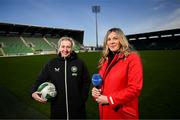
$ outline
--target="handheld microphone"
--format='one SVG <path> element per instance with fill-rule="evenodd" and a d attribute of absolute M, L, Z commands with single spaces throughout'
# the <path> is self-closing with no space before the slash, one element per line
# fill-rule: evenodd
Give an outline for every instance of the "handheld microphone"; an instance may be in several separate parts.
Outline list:
<path fill-rule="evenodd" d="M 92 79 L 92 84 L 97 88 L 101 86 L 102 84 L 102 79 L 100 75 L 101 74 L 93 74 Z"/>

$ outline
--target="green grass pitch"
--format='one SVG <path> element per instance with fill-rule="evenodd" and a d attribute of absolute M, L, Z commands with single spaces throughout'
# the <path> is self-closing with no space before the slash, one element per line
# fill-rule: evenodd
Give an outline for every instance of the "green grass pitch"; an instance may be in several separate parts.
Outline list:
<path fill-rule="evenodd" d="M 141 119 L 163 119 L 180 118 L 180 87 L 179 89 L 180 81 L 180 50 L 172 50 L 164 51 L 158 50 L 160 51 L 139 51 L 143 63 L 144 77 L 143 89 L 141 94 L 139 98 L 139 110 Z M 36 79 L 37 75 L 45 63 L 56 55 L 44 55 L 42 56 L 37 56 L 15 57 L 10 57 L 6 58 L 2 57 L 0 59 L 0 97 L 0 119 L 7 118 L 49 118 L 49 104 L 40 104 L 31 99 L 30 94 L 31 86 Z M 90 53 L 78 53 L 79 57 L 84 60 L 88 68 L 91 75 L 99 70 L 97 68 L 97 63 L 100 57 L 100 53 L 96 52 Z M 87 102 L 87 113 L 89 119 L 94 119 L 98 118 L 98 113 L 97 104 L 91 99 L 91 92 L 89 98 Z"/>

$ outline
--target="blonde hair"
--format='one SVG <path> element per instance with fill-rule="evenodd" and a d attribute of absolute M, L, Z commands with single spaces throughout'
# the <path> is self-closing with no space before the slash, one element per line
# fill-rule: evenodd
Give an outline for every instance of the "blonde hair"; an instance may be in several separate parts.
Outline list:
<path fill-rule="evenodd" d="M 60 46 L 62 41 L 69 41 L 71 43 L 71 47 L 73 50 L 74 44 L 74 39 L 70 37 L 61 37 L 58 42 L 58 50 Z"/>
<path fill-rule="evenodd" d="M 101 67 L 105 60 L 107 60 L 108 57 L 107 57 L 110 51 L 107 45 L 108 37 L 110 33 L 115 32 L 119 38 L 121 38 L 119 42 L 120 42 L 121 45 L 118 51 L 116 52 L 123 53 L 124 53 L 126 57 L 130 52 L 131 51 L 130 49 L 130 45 L 125 35 L 121 29 L 119 28 L 112 28 L 108 30 L 105 36 L 103 46 L 102 56 L 100 60 L 99 59 L 98 67 Z"/>

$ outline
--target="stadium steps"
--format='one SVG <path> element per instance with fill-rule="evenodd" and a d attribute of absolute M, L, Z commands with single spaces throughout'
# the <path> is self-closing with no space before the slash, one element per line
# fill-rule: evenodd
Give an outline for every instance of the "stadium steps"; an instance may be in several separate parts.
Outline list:
<path fill-rule="evenodd" d="M 0 92 L 1 90 L 0 95 L 1 96 L 0 103 L 0 119 L 47 119 L 47 116 L 44 115 L 36 110 L 30 106 L 28 106 L 26 102 L 25 104 L 21 99 L 8 89 L 2 86 L 0 86 Z"/>
<path fill-rule="evenodd" d="M 84 46 L 77 41 L 75 39 L 74 42 L 75 46 L 74 44 L 74 50 L 77 51 L 81 51 L 85 50 Z"/>
<path fill-rule="evenodd" d="M 43 36 L 43 40 L 53 48 L 53 44 L 52 46 L 51 43 L 44 37 Z"/>
<path fill-rule="evenodd" d="M 32 47 L 31 48 L 29 44 L 28 46 L 28 44 L 24 39 L 22 36 L 20 38 L 27 47 L 30 47 L 33 52 L 36 50 Z M 32 43 L 31 44 L 32 46 Z"/>
<path fill-rule="evenodd" d="M 48 43 L 47 45 L 47 41 L 46 43 L 42 37 L 24 37 L 24 39 L 27 43 L 31 43 L 35 46 L 31 46 L 35 49 L 35 51 L 41 50 L 44 51 L 55 51 L 55 48 L 52 48 Z"/>
<path fill-rule="evenodd" d="M 57 49 L 58 45 L 53 42 L 51 42 L 51 45 L 55 46 L 53 47 Z"/>
<path fill-rule="evenodd" d="M 20 36 L 20 38 L 25 45 L 26 47 L 30 47 L 28 45 L 22 36 Z"/>
<path fill-rule="evenodd" d="M 59 38 L 48 38 L 50 37 L 46 38 L 47 39 L 49 43 L 51 43 L 52 46 L 57 49 L 58 45 L 57 46 Z"/>
<path fill-rule="evenodd" d="M 5 54 L 2 48 L 0 48 L 0 56 L 5 56 Z"/>

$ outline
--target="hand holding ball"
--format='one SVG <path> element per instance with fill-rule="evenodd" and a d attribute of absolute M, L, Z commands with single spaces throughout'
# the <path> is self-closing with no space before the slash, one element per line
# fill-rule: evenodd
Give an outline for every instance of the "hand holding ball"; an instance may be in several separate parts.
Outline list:
<path fill-rule="evenodd" d="M 37 91 L 41 93 L 41 98 L 42 98 L 48 101 L 55 97 L 57 95 L 57 91 L 56 90 L 55 85 L 49 82 L 45 82 L 43 83 L 38 87 Z"/>

